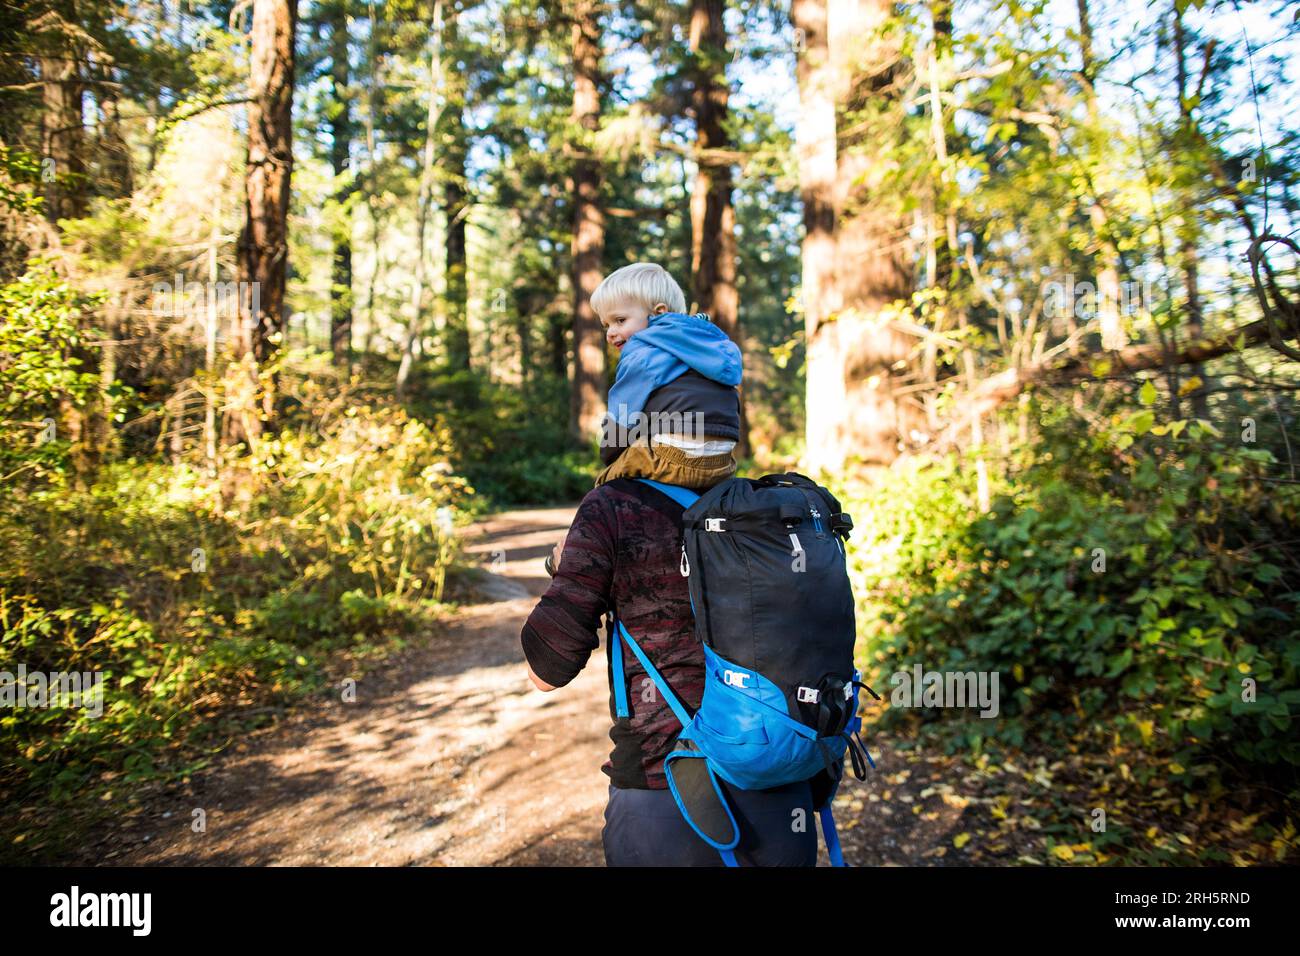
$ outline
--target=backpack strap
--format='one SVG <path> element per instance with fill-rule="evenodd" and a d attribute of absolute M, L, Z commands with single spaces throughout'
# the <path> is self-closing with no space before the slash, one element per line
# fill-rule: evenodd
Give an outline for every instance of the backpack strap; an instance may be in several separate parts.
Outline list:
<path fill-rule="evenodd" d="M 699 499 L 700 495 L 690 489 L 645 478 L 638 478 L 634 480 L 640 481 L 655 488 L 680 504 L 685 508 L 689 508 Z"/>
<path fill-rule="evenodd" d="M 824 806 L 820 808 L 818 812 L 829 857 L 833 867 L 846 867 L 832 812 L 831 804 L 829 799 Z"/>
<path fill-rule="evenodd" d="M 611 621 L 609 628 L 608 652 L 612 670 L 612 680 L 614 692 L 616 716 L 622 718 L 630 716 L 627 698 L 622 645 L 618 627 Z"/>
<path fill-rule="evenodd" d="M 616 707 L 619 716 L 628 716 L 626 690 L 624 686 L 621 648 L 619 638 L 627 642 L 649 676 L 658 688 L 684 728 L 691 723 L 692 716 L 673 692 L 662 675 L 619 620 L 616 624 L 615 636 L 611 643 L 610 652 L 613 656 L 614 675 L 616 679 L 615 689 Z"/>
<path fill-rule="evenodd" d="M 677 748 L 666 756 L 663 764 L 666 780 L 679 810 L 690 827 L 706 842 L 717 849 L 726 867 L 738 867 L 733 851 L 739 840 L 739 829 L 734 816 L 723 794 L 716 774 L 706 758 L 689 741 L 679 740 Z M 619 638 L 630 646 L 684 728 L 691 724 L 692 718 L 665 680 L 620 621 L 616 622 L 615 640 L 611 642 L 611 653 L 615 654 L 615 698 L 619 716 L 628 716 Z"/>

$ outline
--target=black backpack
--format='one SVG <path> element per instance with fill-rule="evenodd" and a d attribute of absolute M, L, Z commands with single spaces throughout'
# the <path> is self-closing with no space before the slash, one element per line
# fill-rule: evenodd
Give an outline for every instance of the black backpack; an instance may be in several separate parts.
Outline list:
<path fill-rule="evenodd" d="M 627 715 L 621 643 L 625 639 L 684 726 L 675 748 L 664 760 L 666 779 L 688 823 L 733 866 L 739 830 L 715 777 L 743 790 L 764 789 L 809 779 L 833 864 L 844 865 L 829 806 L 843 774 L 846 751 L 860 780 L 873 762 L 859 736 L 858 689 L 865 687 L 852 663 L 856 635 L 854 605 L 843 546 L 853 523 L 831 492 L 802 475 L 788 473 L 755 479 L 732 478 L 699 495 L 684 488 L 639 478 L 684 505 L 681 574 L 687 576 L 697 635 L 703 645 L 706 665 L 705 688 L 700 710 L 690 715 L 624 626 L 617 621 L 610 643 L 617 714 Z"/>

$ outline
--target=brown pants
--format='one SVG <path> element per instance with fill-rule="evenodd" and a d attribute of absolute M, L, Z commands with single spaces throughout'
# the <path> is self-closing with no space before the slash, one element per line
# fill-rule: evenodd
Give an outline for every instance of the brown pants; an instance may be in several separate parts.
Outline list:
<path fill-rule="evenodd" d="M 702 492 L 735 475 L 737 468 L 734 452 L 702 457 L 691 457 L 683 449 L 664 444 L 653 445 L 638 443 L 625 448 L 617 458 L 597 476 L 595 486 L 600 485 L 618 478 L 648 478 Z"/>

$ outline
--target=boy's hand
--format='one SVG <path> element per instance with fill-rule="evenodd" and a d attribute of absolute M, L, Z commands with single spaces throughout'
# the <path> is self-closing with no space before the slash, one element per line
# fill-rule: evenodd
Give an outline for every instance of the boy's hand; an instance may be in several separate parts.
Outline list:
<path fill-rule="evenodd" d="M 564 542 L 560 540 L 554 547 L 552 553 L 552 563 L 554 568 L 558 569 L 560 565 L 561 556 L 564 546 Z"/>

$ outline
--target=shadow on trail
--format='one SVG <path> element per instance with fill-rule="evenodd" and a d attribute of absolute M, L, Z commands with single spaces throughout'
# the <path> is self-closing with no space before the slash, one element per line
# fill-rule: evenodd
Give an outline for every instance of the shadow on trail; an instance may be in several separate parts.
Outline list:
<path fill-rule="evenodd" d="M 605 663 L 597 656 L 574 683 L 553 695 L 537 693 L 527 679 L 518 638 L 522 623 L 548 581 L 540 560 L 569 525 L 572 507 L 495 514 L 472 528 L 464 552 L 489 568 L 478 573 L 480 602 L 458 608 L 440 633 L 392 657 L 357 682 L 355 704 L 322 697 L 292 710 L 279 724 L 239 742 L 190 783 L 153 794 L 137 809 L 92 836 L 74 862 L 124 864 L 526 865 L 543 861 L 573 865 L 601 864 L 599 833 L 607 779 L 598 771 L 609 749 Z M 203 810 L 207 829 L 193 832 L 194 809 Z"/>

